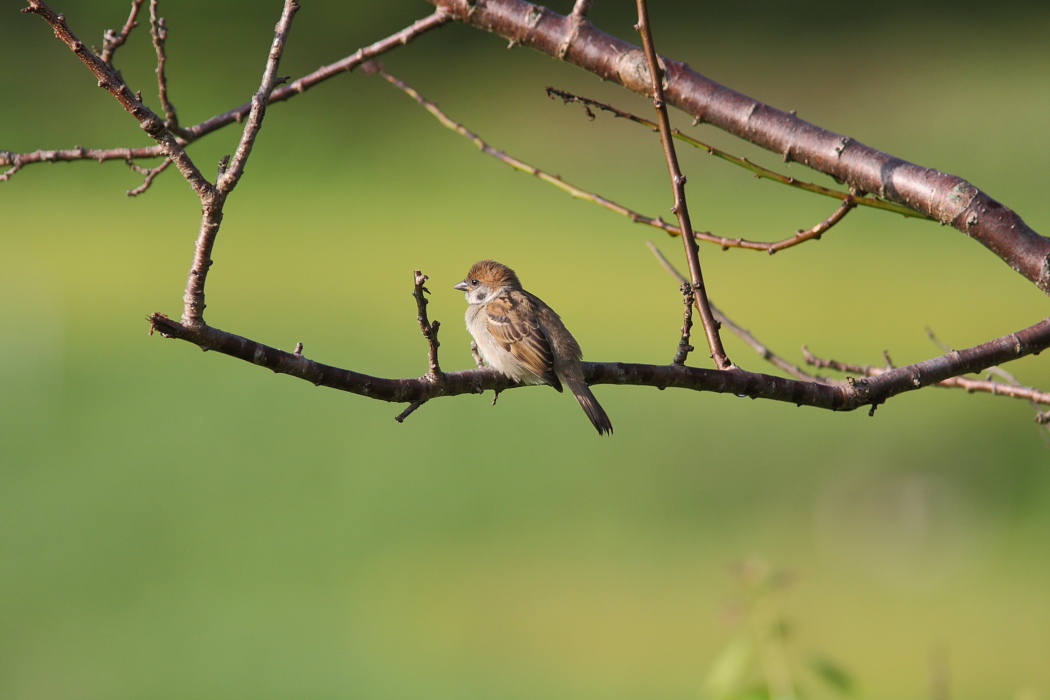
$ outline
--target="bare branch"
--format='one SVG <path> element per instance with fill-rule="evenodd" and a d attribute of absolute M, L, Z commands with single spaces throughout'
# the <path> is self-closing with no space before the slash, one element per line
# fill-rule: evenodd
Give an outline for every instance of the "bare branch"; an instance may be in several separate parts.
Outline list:
<path fill-rule="evenodd" d="M 270 96 L 279 81 L 277 71 L 291 24 L 299 6 L 297 0 L 285 0 L 283 12 L 275 30 L 274 37 L 260 86 L 251 101 L 251 107 L 240 141 L 227 169 L 218 179 L 216 183 L 217 190 L 224 195 L 233 190 L 243 173 L 245 165 L 261 127 Z"/>
<path fill-rule="evenodd" d="M 100 60 L 104 63 L 112 67 L 112 59 L 116 49 L 123 45 L 132 30 L 138 25 L 137 18 L 138 13 L 144 0 L 133 0 L 129 16 L 122 29 L 118 33 L 108 29 L 104 33 L 103 49 L 99 55 Z"/>
<path fill-rule="evenodd" d="M 532 175 L 578 199 L 591 202 L 628 218 L 633 222 L 648 225 L 664 231 L 673 236 L 681 235 L 678 227 L 657 217 L 653 218 L 637 212 L 603 196 L 583 189 L 571 183 L 491 146 L 478 135 L 450 117 L 436 104 L 424 97 L 416 90 L 388 72 L 377 64 L 371 64 L 363 70 L 376 73 L 420 104 L 444 126 L 468 139 L 484 153 L 519 171 Z M 864 202 L 886 203 L 850 193 L 843 193 L 807 183 L 766 171 L 785 183 L 822 190 L 842 200 L 840 207 L 820 224 L 806 231 L 799 231 L 793 236 L 773 243 L 753 241 L 741 238 L 732 239 L 706 232 L 693 230 L 693 235 L 698 240 L 717 244 L 724 250 L 730 248 L 742 248 L 773 253 L 799 244 L 807 240 L 815 239 L 844 217 L 849 210 Z M 548 93 L 561 97 L 566 94 L 548 87 Z M 735 157 L 725 154 L 730 160 Z"/>
<path fill-rule="evenodd" d="M 985 393 L 1029 401 L 1037 411 L 1035 420 L 1040 423 L 1047 423 L 1044 417 L 1050 413 L 1040 413 L 1040 406 L 1050 406 L 1050 393 L 1031 387 L 1021 386 L 1017 380 L 998 366 L 989 366 L 978 370 L 1003 376 L 1006 381 L 993 381 L 989 379 L 978 379 L 962 376 L 954 376 L 943 380 L 933 385 L 942 388 L 958 388 L 970 393 Z M 881 376 L 893 370 L 892 366 L 883 367 L 847 363 L 835 360 L 817 357 L 804 345 L 802 351 L 805 361 L 814 366 L 869 377 Z M 940 346 L 950 354 L 956 352 L 944 346 Z"/>
<path fill-rule="evenodd" d="M 832 383 L 822 377 L 813 376 L 775 353 L 763 344 L 748 331 L 737 324 L 727 316 L 715 305 L 711 304 L 712 311 L 717 321 L 725 328 L 740 338 L 747 344 L 764 360 L 801 381 L 814 381 L 824 383 Z M 667 272 L 672 275 L 681 285 L 688 280 L 671 264 L 657 247 L 651 241 L 647 241 L 647 246 Z"/>
<path fill-rule="evenodd" d="M 1037 352 L 1050 346 L 1050 318 L 1034 326 L 977 346 L 871 377 L 865 377 L 834 385 L 788 379 L 739 369 L 715 370 L 678 365 L 652 365 L 612 362 L 602 363 L 582 362 L 585 379 L 589 384 L 610 384 L 678 388 L 746 396 L 840 411 L 881 404 L 893 396 L 929 385 L 959 374 L 978 372 L 985 368 Z M 151 327 L 165 337 L 181 339 L 201 347 L 324 386 L 384 401 L 407 403 L 489 390 L 501 391 L 521 387 L 494 368 L 488 367 L 442 373 L 442 382 L 433 382 L 427 377 L 399 379 L 380 378 L 315 362 L 299 354 L 286 352 L 203 324 L 191 326 L 176 322 L 160 313 L 150 317 Z"/>
<path fill-rule="evenodd" d="M 672 362 L 677 365 L 683 365 L 688 357 L 688 353 L 695 349 L 690 343 L 690 337 L 692 325 L 692 311 L 695 299 L 692 288 L 688 281 L 682 281 L 680 288 L 683 299 L 683 325 L 681 329 L 681 338 L 679 342 L 678 348 Z"/>
<path fill-rule="evenodd" d="M 194 255 L 183 297 L 183 323 L 192 326 L 204 325 L 203 313 L 205 308 L 205 286 L 209 270 L 212 264 L 211 253 L 223 216 L 223 209 L 226 198 L 236 186 L 242 174 L 256 137 L 261 127 L 269 97 L 278 81 L 277 71 L 291 23 L 299 7 L 297 0 L 285 0 L 281 16 L 277 24 L 260 85 L 252 100 L 252 107 L 242 132 L 242 136 L 232 159 L 224 158 L 220 164 L 220 174 L 213 189 L 201 194 L 202 218 L 194 249 Z"/>
<path fill-rule="evenodd" d="M 417 37 L 450 21 L 449 15 L 439 8 L 427 17 L 334 63 L 326 65 L 303 77 L 275 89 L 270 95 L 269 104 L 285 101 L 334 76 L 350 71 L 369 60 L 398 47 L 405 45 Z M 0 181 L 6 180 L 25 165 L 33 163 L 80 160 L 92 160 L 99 161 L 155 158 L 166 154 L 165 146 L 160 145 L 152 147 L 132 148 L 95 149 L 78 148 L 61 150 L 43 150 L 22 154 L 0 151 L 0 166 L 13 166 L 0 175 Z M 176 129 L 177 143 L 184 146 L 232 123 L 241 123 L 251 110 L 251 101 L 210 118 L 192 127 Z"/>
<path fill-rule="evenodd" d="M 287 100 L 336 75 L 350 71 L 364 63 L 390 50 L 405 45 L 422 34 L 446 24 L 451 18 L 443 9 L 437 8 L 435 12 L 400 31 L 357 51 L 353 54 L 333 63 L 322 67 L 307 75 L 274 90 L 269 99 L 270 104 Z M 250 110 L 252 103 L 246 103 L 185 130 L 195 139 L 232 122 L 241 122 Z"/>
<path fill-rule="evenodd" d="M 421 332 L 428 344 L 428 371 L 427 376 L 433 381 L 440 381 L 442 374 L 438 360 L 438 348 L 440 344 L 438 341 L 437 336 L 440 325 L 438 321 L 430 322 L 426 310 L 428 302 L 425 295 L 430 293 L 424 285 L 428 278 L 417 269 L 414 273 L 414 285 L 413 296 L 416 300 L 417 308 L 417 320 Z"/>
<path fill-rule="evenodd" d="M 7 180 L 25 165 L 47 162 L 65 162 L 81 160 L 93 160 L 100 163 L 109 160 L 119 160 L 126 161 L 155 158 L 163 155 L 163 148 L 159 146 L 135 148 L 91 149 L 78 146 L 71 149 L 55 150 L 39 150 L 27 153 L 13 153 L 0 150 L 0 166 L 13 166 L 0 175 L 0 181 Z"/>
<path fill-rule="evenodd" d="M 126 191 L 129 197 L 137 196 L 145 192 L 150 186 L 155 178 L 169 166 L 173 162 L 169 159 L 165 159 L 161 164 L 153 168 L 143 168 L 129 160 L 127 164 L 130 168 L 145 176 L 143 182 L 138 187 Z"/>
<path fill-rule="evenodd" d="M 797 231 L 794 237 L 776 243 L 770 244 L 767 250 L 771 254 L 783 249 L 797 245 L 808 240 L 819 240 L 824 233 L 840 221 L 851 211 L 855 208 L 856 204 L 849 200 L 845 200 L 827 218 L 809 229 Z"/>
<path fill-rule="evenodd" d="M 680 169 L 672 138 L 670 124 L 663 92 L 663 74 L 655 49 L 648 17 L 646 0 L 636 0 L 638 15 L 637 29 L 641 35 L 650 79 L 651 92 L 656 112 L 660 135 L 674 196 L 674 204 L 672 210 L 677 216 L 690 272 L 690 282 L 714 363 L 718 369 L 729 369 L 732 365 L 724 350 L 718 331 L 718 324 L 711 312 L 698 255 L 698 248 L 695 238 L 687 234 L 693 230 L 690 220 L 684 187 L 687 180 Z"/>
<path fill-rule="evenodd" d="M 1045 293 L 1050 294 L 1050 241 L 1032 230 L 1017 214 L 960 177 L 915 165 L 771 107 L 706 78 L 680 62 L 664 59 L 667 101 L 693 117 L 782 156 L 786 161 L 795 161 L 846 183 L 858 192 L 870 192 L 913 209 L 944 224 L 950 225 L 981 243 Z M 595 29 L 589 22 L 576 28 L 572 19 L 522 0 L 428 0 L 462 22 L 557 58 L 567 37 L 574 35 L 569 49 L 561 57 L 566 61 L 641 94 L 651 94 L 651 82 L 644 53 L 636 46 Z"/>
<path fill-rule="evenodd" d="M 179 128 L 177 116 L 175 108 L 169 100 L 165 70 L 166 59 L 165 44 L 167 37 L 167 29 L 166 20 L 158 15 L 158 0 L 150 0 L 150 13 L 151 35 L 157 58 L 157 66 L 155 70 L 158 83 L 158 98 L 165 115 L 166 125 L 169 130 L 180 136 L 185 136 Z"/>
<path fill-rule="evenodd" d="M 852 192 L 844 192 L 787 176 L 759 165 L 742 156 L 737 156 L 683 133 L 675 127 L 671 132 L 674 138 L 734 165 L 752 172 L 756 178 L 765 179 L 797 189 L 844 201 L 850 201 L 855 205 L 879 209 L 909 217 L 925 218 L 929 217 L 905 206 L 869 195 L 860 196 Z M 588 108 L 593 107 L 621 118 L 643 126 L 655 132 L 660 128 L 652 121 L 602 102 L 548 86 L 545 91 L 551 99 L 560 98 L 565 104 L 576 103 L 582 105 L 589 120 L 594 120 L 594 113 Z M 760 249 L 769 244 L 759 243 L 736 246 Z M 701 240 L 715 240 L 705 238 Z"/>
<path fill-rule="evenodd" d="M 99 86 L 108 90 L 128 112 L 138 120 L 143 130 L 159 144 L 160 152 L 153 155 L 165 155 L 171 158 L 199 197 L 207 195 L 213 187 L 202 175 L 174 135 L 168 131 L 162 120 L 134 95 L 117 72 L 86 47 L 70 30 L 66 24 L 64 15 L 57 14 L 43 0 L 29 0 L 29 6 L 22 9 L 23 13 L 39 14 L 52 27 L 57 38 L 67 45 L 73 52 L 97 77 Z"/>

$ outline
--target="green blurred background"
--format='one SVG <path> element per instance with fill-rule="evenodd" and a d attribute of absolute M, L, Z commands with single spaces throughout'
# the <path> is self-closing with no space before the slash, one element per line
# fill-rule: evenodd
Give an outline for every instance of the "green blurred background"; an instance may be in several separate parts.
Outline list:
<path fill-rule="evenodd" d="M 1050 492 L 1047 439 L 1024 402 L 931 389 L 896 398 L 871 418 L 716 395 L 603 385 L 595 391 L 616 425 L 616 436 L 599 440 L 572 400 L 542 387 L 508 392 L 493 409 L 488 395 L 437 400 L 396 425 L 401 407 L 330 391 L 146 333 L 149 312 L 178 315 L 200 207 L 173 169 L 138 199 L 123 194 L 142 180 L 120 162 L 28 166 L 0 187 L 0 698 L 718 698 L 777 690 L 782 697 L 1045 698 L 1050 694 Z M 440 320 L 444 369 L 471 367 L 461 294 L 450 289 L 476 258 L 504 260 L 566 320 L 591 360 L 669 362 L 681 320 L 677 288 L 643 245 L 648 238 L 679 261 L 680 243 L 563 194 L 480 153 L 382 80 L 354 72 L 271 109 L 244 178 L 228 204 L 208 287 L 209 323 L 341 367 L 389 377 L 422 375 L 427 361 L 410 294 L 413 268 L 430 275 L 431 318 Z M 961 175 L 1017 210 L 1036 230 L 1050 230 L 1045 174 L 1050 164 L 1049 10 L 1044 3 L 996 4 L 660 3 L 651 8 L 660 51 L 735 89 L 908 160 Z M 855 363 L 914 362 L 936 354 L 923 327 L 957 348 L 1002 335 L 1046 316 L 1046 298 L 987 251 L 948 227 L 860 210 L 818 242 L 775 255 L 701 248 L 714 301 L 776 351 L 800 362 L 798 347 Z M 670 196 L 657 140 L 645 130 L 545 99 L 548 84 L 649 114 L 648 102 L 546 57 L 453 24 L 383 57 L 385 65 L 496 147 L 642 212 L 669 217 Z M 147 146 L 144 135 L 39 19 L 1 0 L 0 149 Z M 256 86 L 280 2 L 167 2 L 170 95 L 187 125 L 246 101 Z M 729 236 L 775 240 L 820 221 L 833 207 L 683 150 L 695 225 Z M 302 2 L 280 72 L 299 77 L 431 12 L 426 2 Z M 54 2 L 89 45 L 127 18 L 127 1 Z M 143 25 L 116 57 L 126 79 L 155 105 L 152 48 Z M 592 18 L 603 29 L 633 41 L 631 3 L 598 0 Z M 691 133 L 800 178 L 813 175 L 702 126 Z M 239 137 L 227 128 L 190 149 L 206 174 Z M 1046 359 L 1032 358 L 1009 367 L 1022 383 L 1050 388 Z M 730 355 L 747 369 L 770 369 L 732 337 Z"/>

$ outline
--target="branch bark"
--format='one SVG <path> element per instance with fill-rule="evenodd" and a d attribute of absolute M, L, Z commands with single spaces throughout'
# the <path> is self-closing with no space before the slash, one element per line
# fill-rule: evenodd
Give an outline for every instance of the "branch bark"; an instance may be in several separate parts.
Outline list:
<path fill-rule="evenodd" d="M 909 207 L 962 232 L 982 244 L 1045 293 L 1050 295 L 1050 241 L 1029 227 L 1019 215 L 960 177 L 916 165 L 815 125 L 728 88 L 697 73 L 684 63 L 663 58 L 666 76 L 666 102 L 705 122 L 768 150 L 849 184 L 855 191 L 870 192 Z M 520 0 L 428 0 L 458 21 L 566 61 L 638 93 L 648 95 L 651 88 L 643 49 L 597 29 L 589 22 L 557 14 L 545 7 Z"/>
<path fill-rule="evenodd" d="M 1050 317 L 1033 326 L 986 343 L 904 367 L 893 369 L 874 377 L 862 377 L 835 384 L 796 380 L 738 369 L 714 370 L 674 364 L 656 365 L 617 362 L 582 362 L 586 382 L 590 384 L 609 384 L 691 389 L 773 400 L 838 411 L 850 411 L 865 406 L 874 407 L 899 394 L 921 388 L 961 374 L 973 373 L 1050 348 Z M 440 383 L 426 375 L 416 378 L 381 378 L 315 362 L 296 352 L 288 352 L 209 326 L 187 326 L 158 313 L 151 316 L 151 328 L 167 338 L 175 338 L 270 369 L 324 386 L 379 400 L 408 403 L 421 402 L 438 397 L 524 387 L 492 368 L 486 367 L 442 373 Z"/>

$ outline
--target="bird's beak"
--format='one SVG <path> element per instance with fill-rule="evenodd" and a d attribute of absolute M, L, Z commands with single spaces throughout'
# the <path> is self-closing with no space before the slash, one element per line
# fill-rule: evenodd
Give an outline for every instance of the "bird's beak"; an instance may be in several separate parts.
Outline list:
<path fill-rule="evenodd" d="M 453 288 L 457 290 L 464 291 L 464 292 L 468 291 L 468 287 L 465 280 L 456 284 Z"/>

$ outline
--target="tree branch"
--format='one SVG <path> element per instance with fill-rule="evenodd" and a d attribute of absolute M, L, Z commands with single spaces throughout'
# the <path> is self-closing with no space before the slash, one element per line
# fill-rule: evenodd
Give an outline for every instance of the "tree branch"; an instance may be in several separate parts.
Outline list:
<path fill-rule="evenodd" d="M 377 74 L 412 98 L 438 120 L 442 125 L 468 139 L 484 153 L 493 157 L 512 168 L 533 176 L 565 192 L 575 198 L 591 202 L 638 223 L 658 228 L 673 236 L 681 236 L 680 228 L 658 217 L 653 218 L 630 209 L 599 194 L 582 189 L 559 176 L 547 172 L 494 147 L 479 136 L 448 116 L 438 105 L 424 97 L 416 90 L 388 72 L 377 61 L 362 67 L 364 72 Z M 695 240 L 715 243 L 723 249 L 736 248 L 764 251 L 770 254 L 792 247 L 809 240 L 817 239 L 856 206 L 863 205 L 887 210 L 912 216 L 922 216 L 917 213 L 897 205 L 847 192 L 841 192 L 784 176 L 748 162 L 745 158 L 734 156 L 681 135 L 674 129 L 677 136 L 730 162 L 743 166 L 759 175 L 790 186 L 840 199 L 841 204 L 830 216 L 809 230 L 799 230 L 791 237 L 776 242 L 765 242 L 719 236 L 709 232 L 693 230 Z M 598 105 L 639 123 L 651 125 L 656 130 L 656 124 L 606 105 L 582 98 L 547 87 L 547 94 L 568 101 L 579 101 Z"/>
<path fill-rule="evenodd" d="M 158 0 L 150 0 L 150 16 L 151 36 L 157 58 L 156 72 L 158 85 L 158 98 L 165 115 L 166 125 L 169 130 L 181 137 L 186 137 L 178 125 L 176 109 L 169 99 L 165 66 L 167 60 L 165 46 L 167 38 L 167 29 L 166 20 L 158 15 Z"/>
<path fill-rule="evenodd" d="M 878 209 L 908 217 L 925 218 L 929 217 L 905 206 L 869 195 L 860 196 L 851 192 L 845 192 L 800 180 L 792 176 L 784 175 L 759 165 L 742 156 L 737 156 L 683 133 L 675 127 L 672 131 L 674 138 L 734 165 L 752 172 L 756 178 L 766 179 L 794 188 L 843 201 L 851 201 L 854 205 Z M 548 86 L 546 91 L 550 99 L 559 98 L 565 103 L 579 103 L 583 108 L 590 121 L 596 117 L 589 107 L 594 107 L 599 110 L 640 125 L 656 132 L 659 128 L 655 122 L 596 100 Z M 764 249 L 765 243 L 750 243 L 741 247 Z M 700 238 L 719 242 L 713 238 Z"/>
<path fill-rule="evenodd" d="M 132 30 L 138 25 L 137 18 L 138 13 L 144 0 L 133 0 L 129 16 L 121 30 L 117 33 L 112 30 L 105 30 L 104 35 L 103 48 L 99 55 L 100 60 L 106 64 L 112 66 L 112 61 L 115 51 L 126 42 L 127 38 Z"/>
<path fill-rule="evenodd" d="M 388 51 L 407 44 L 417 37 L 450 21 L 449 15 L 439 8 L 425 18 L 417 21 L 402 30 L 357 51 L 353 54 L 333 63 L 324 66 L 305 76 L 275 89 L 269 97 L 269 104 L 285 101 L 334 76 L 351 71 L 358 66 Z M 7 180 L 25 165 L 44 162 L 87 160 L 102 162 L 109 160 L 133 160 L 153 158 L 168 154 L 164 145 L 133 148 L 89 149 L 81 147 L 57 150 L 40 150 L 29 153 L 13 153 L 0 150 L 0 166 L 11 166 L 8 170 L 0 174 L 0 181 Z M 177 129 L 180 148 L 230 124 L 242 122 L 251 110 L 252 103 L 248 102 L 191 127 Z M 32 7 L 22 10 L 36 12 Z"/>
<path fill-rule="evenodd" d="M 1011 383 L 960 376 L 952 376 L 933 385 L 942 388 L 958 388 L 970 393 L 983 393 L 1025 400 L 1031 403 L 1037 412 L 1035 420 L 1040 423 L 1047 423 L 1046 414 L 1040 412 L 1040 405 L 1050 405 L 1050 393 L 1031 387 L 1022 386 L 1011 378 Z M 892 367 L 881 367 L 869 365 L 857 365 L 814 356 L 807 347 L 803 345 L 802 350 L 805 361 L 809 364 L 819 368 L 825 368 L 870 377 L 880 376 L 893 369 Z M 981 371 L 1008 373 L 1003 372 L 995 365 Z"/>
<path fill-rule="evenodd" d="M 696 240 L 689 233 L 693 231 L 690 219 L 685 191 L 686 178 L 681 171 L 674 146 L 663 90 L 663 74 L 656 52 L 649 22 L 646 0 L 636 0 L 638 23 L 636 27 L 642 38 L 650 80 L 651 94 L 657 115 L 660 137 L 671 182 L 674 199 L 672 210 L 677 217 L 690 273 L 690 281 L 696 307 L 699 312 L 712 359 L 718 369 L 729 369 L 732 365 L 724 350 L 719 334 L 719 326 L 711 310 L 702 273 Z"/>
<path fill-rule="evenodd" d="M 212 264 L 211 253 L 223 216 L 223 209 L 227 197 L 237 185 L 262 124 L 269 98 L 279 80 L 277 71 L 292 21 L 299 8 L 297 0 L 285 0 L 281 16 L 275 28 L 274 35 L 259 87 L 251 101 L 252 106 L 245 124 L 240 141 L 232 159 L 223 159 L 215 186 L 201 195 L 202 219 L 194 250 L 194 254 L 183 297 L 184 305 L 182 321 L 189 325 L 200 325 L 204 323 L 203 312 L 206 307 L 205 298 L 205 288 L 208 272 Z"/>
<path fill-rule="evenodd" d="M 20 12 L 38 14 L 52 27 L 56 37 L 68 46 L 73 52 L 96 76 L 99 87 L 107 89 L 130 114 L 138 120 L 142 129 L 158 143 L 159 151 L 153 155 L 164 155 L 172 159 L 181 173 L 199 197 L 208 194 L 212 187 L 199 171 L 176 138 L 165 126 L 163 121 L 134 95 L 115 70 L 86 47 L 70 30 L 66 24 L 64 15 L 56 13 L 43 0 L 29 0 L 29 5 Z"/>
<path fill-rule="evenodd" d="M 737 324 L 712 303 L 711 308 L 716 319 L 722 327 L 727 329 L 742 340 L 750 347 L 764 360 L 799 380 L 829 383 L 825 378 L 809 374 L 769 349 L 748 331 Z M 651 241 L 647 241 L 647 246 L 664 269 L 678 281 L 680 285 L 688 284 L 686 278 L 673 266 L 656 246 Z"/>
<path fill-rule="evenodd" d="M 1017 214 L 960 177 L 915 165 L 771 107 L 706 78 L 683 63 L 664 58 L 667 103 L 705 122 L 768 150 L 844 182 L 857 191 L 870 192 L 913 209 L 962 232 L 981 243 L 1045 293 L 1050 294 L 1050 241 L 1032 230 Z M 523 0 L 428 0 L 461 22 L 566 61 L 643 95 L 651 90 L 643 52 L 639 47 L 595 29 L 592 24 L 579 22 Z M 559 49 L 571 37 L 569 49 Z"/>
<path fill-rule="evenodd" d="M 437 337 L 440 326 L 439 321 L 429 322 L 427 310 L 428 301 L 425 295 L 430 293 L 424 285 L 428 278 L 417 269 L 414 273 L 414 286 L 413 293 L 417 306 L 417 320 L 421 333 L 428 343 L 428 369 L 427 376 L 432 381 L 441 381 L 442 373 L 438 359 L 438 348 L 440 344 Z"/>
<path fill-rule="evenodd" d="M 878 375 L 834 384 L 795 380 L 737 369 L 715 370 L 673 364 L 655 365 L 615 362 L 582 362 L 585 379 L 589 384 L 609 384 L 676 388 L 732 394 L 839 411 L 851 411 L 864 406 L 877 406 L 895 395 L 927 386 L 960 374 L 972 373 L 1043 350 L 1050 345 L 1050 318 L 1038 324 L 996 340 Z M 274 372 L 298 377 L 314 384 L 388 402 L 422 402 L 439 397 L 521 388 L 491 366 L 443 373 L 441 383 L 426 377 L 394 379 L 376 377 L 308 360 L 300 353 L 290 353 L 206 325 L 190 326 L 173 321 L 162 314 L 151 315 L 151 330 L 169 338 L 175 338 L 270 369 Z"/>

